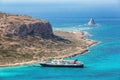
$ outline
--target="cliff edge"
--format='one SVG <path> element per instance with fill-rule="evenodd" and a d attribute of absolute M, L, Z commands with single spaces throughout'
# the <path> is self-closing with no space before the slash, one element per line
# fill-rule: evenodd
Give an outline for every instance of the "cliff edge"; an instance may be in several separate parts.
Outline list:
<path fill-rule="evenodd" d="M 24 36 L 33 35 L 47 38 L 51 38 L 53 35 L 53 33 L 51 25 L 48 21 L 44 20 L 37 19 L 27 16 L 17 15 L 13 15 L 2 13 L 0 13 L 0 30 L 1 36 L 9 36 L 7 37 L 11 36 L 9 37 L 14 36 Z"/>

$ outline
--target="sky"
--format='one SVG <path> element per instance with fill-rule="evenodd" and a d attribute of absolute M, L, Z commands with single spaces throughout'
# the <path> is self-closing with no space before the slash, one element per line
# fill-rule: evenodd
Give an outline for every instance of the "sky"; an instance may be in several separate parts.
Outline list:
<path fill-rule="evenodd" d="M 75 17 L 79 15 L 83 17 L 95 16 L 104 17 L 112 17 L 110 16 L 120 17 L 120 0 L 0 0 L 0 11 L 11 13 L 23 14 L 30 15 L 40 14 L 42 16 L 64 16 L 62 17 L 67 16 L 71 16 Z"/>
<path fill-rule="evenodd" d="M 120 0 L 0 0 L 0 3 L 7 4 L 20 3 L 73 3 L 86 4 L 116 4 L 120 3 Z"/>

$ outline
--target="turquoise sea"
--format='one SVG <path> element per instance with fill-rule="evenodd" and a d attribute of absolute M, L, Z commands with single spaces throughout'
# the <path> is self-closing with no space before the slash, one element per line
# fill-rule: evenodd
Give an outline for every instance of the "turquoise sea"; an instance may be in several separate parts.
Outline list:
<path fill-rule="evenodd" d="M 11 67 L 0 67 L 0 80 L 120 80 L 120 6 L 115 4 L 113 5 L 115 6 L 107 5 L 103 4 L 98 6 L 97 5 L 93 6 L 91 5 L 86 7 L 86 4 L 85 6 L 77 4 L 72 5 L 60 4 L 50 4 L 52 5 L 45 4 L 41 4 L 26 6 L 25 4 L 23 5 L 6 5 L 0 4 L 0 11 L 5 12 L 11 13 L 28 15 L 36 18 L 40 18 L 44 19 L 49 20 L 52 25 L 54 30 L 60 30 L 79 31 L 83 31 L 83 32 L 91 34 L 91 36 L 86 38 L 95 40 L 100 42 L 100 43 L 89 48 L 89 52 L 81 55 L 79 55 L 68 59 L 77 59 L 81 61 L 85 64 L 85 68 L 51 68 L 45 67 L 47 68 L 42 67 L 38 64 L 30 65 L 19 66 Z M 96 26 L 90 27 L 85 26 L 85 25 L 89 20 L 92 16 L 95 20 L 96 24 Z M 92 11 L 87 11 L 90 9 Z"/>
<path fill-rule="evenodd" d="M 70 18 L 47 18 L 52 24 L 53 28 L 56 30 L 65 30 L 78 31 L 82 31 L 90 33 L 91 35 L 91 36 L 87 38 L 91 39 L 96 40 L 100 42 L 100 43 L 96 45 L 89 48 L 89 50 L 90 52 L 70 58 L 68 59 L 77 59 L 85 63 L 85 68 L 45 68 L 38 65 L 40 64 L 28 65 L 24 66 L 10 67 L 0 68 L 0 80 L 120 80 L 120 18 L 95 18 L 95 22 L 97 23 L 97 26 L 92 27 L 88 27 L 84 25 L 89 19 L 90 18 L 80 18 L 74 17 L 76 18 L 72 18 L 68 17 Z"/>

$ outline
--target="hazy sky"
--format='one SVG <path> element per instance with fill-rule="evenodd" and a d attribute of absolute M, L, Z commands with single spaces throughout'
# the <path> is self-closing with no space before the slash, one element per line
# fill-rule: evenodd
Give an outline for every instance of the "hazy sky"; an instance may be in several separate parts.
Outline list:
<path fill-rule="evenodd" d="M 0 11 L 20 14 L 24 14 L 33 15 L 34 12 L 35 15 L 38 14 L 42 16 L 49 16 L 47 15 L 54 16 L 77 16 L 79 15 L 85 17 L 93 16 L 106 17 L 112 17 L 110 16 L 120 17 L 120 0 L 0 0 Z"/>
<path fill-rule="evenodd" d="M 87 4 L 118 4 L 120 1 L 120 0 L 0 0 L 0 2 L 5 4 L 12 3 L 74 3 Z"/>

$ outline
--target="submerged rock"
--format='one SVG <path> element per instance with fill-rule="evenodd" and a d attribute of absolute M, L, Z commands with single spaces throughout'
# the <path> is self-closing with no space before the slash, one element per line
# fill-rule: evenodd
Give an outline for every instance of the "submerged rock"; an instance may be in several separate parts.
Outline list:
<path fill-rule="evenodd" d="M 89 26 L 91 26 L 95 24 L 94 19 L 92 17 L 89 22 L 86 24 Z"/>

